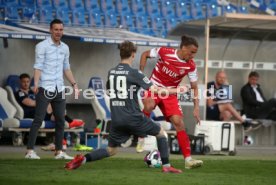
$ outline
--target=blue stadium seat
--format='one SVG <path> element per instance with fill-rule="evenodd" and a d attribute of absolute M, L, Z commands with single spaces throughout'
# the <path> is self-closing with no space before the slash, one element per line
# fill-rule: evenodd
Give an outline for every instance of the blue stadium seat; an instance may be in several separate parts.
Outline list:
<path fill-rule="evenodd" d="M 90 11 L 88 15 L 88 22 L 89 26 L 98 27 L 102 27 L 104 26 L 101 14 L 93 12 L 94 11 Z"/>
<path fill-rule="evenodd" d="M 69 6 L 72 11 L 78 10 L 79 11 L 84 11 L 85 7 L 83 1 L 81 0 L 70 0 L 69 2 Z"/>
<path fill-rule="evenodd" d="M 52 21 L 54 17 L 53 18 L 53 13 L 52 8 L 48 7 L 50 8 L 43 8 L 38 10 L 39 14 L 39 18 L 38 22 L 41 23 L 48 24 Z"/>
<path fill-rule="evenodd" d="M 65 26 L 66 25 L 71 25 L 72 23 L 72 22 L 70 18 L 69 10 L 65 8 L 66 9 L 57 9 L 56 12 L 56 18 L 62 20 Z"/>
<path fill-rule="evenodd" d="M 113 0 L 101 0 L 101 6 L 102 12 L 106 13 L 107 14 L 117 15 L 117 13 L 115 7 L 113 3 Z"/>
<path fill-rule="evenodd" d="M 178 19 L 183 22 L 184 21 L 188 21 L 192 19 L 191 14 L 191 8 L 190 10 L 191 5 L 192 4 L 188 3 L 184 0 L 180 1 L 178 1 L 176 5 L 176 14 Z"/>
<path fill-rule="evenodd" d="M 107 13 L 106 15 L 105 13 L 105 20 L 104 18 L 105 22 L 105 26 L 108 27 L 117 27 L 119 26 L 117 21 L 117 17 L 116 14 L 111 13 Z"/>
<path fill-rule="evenodd" d="M 123 27 L 124 28 L 131 28 L 136 27 L 134 25 L 134 21 L 132 16 L 130 15 L 121 15 L 120 19 L 121 23 L 121 24 Z"/>
<path fill-rule="evenodd" d="M 147 16 L 139 16 L 137 17 L 136 18 L 136 26 L 138 29 L 149 28 L 148 20 Z"/>
<path fill-rule="evenodd" d="M 249 12 L 249 10 L 247 6 L 240 6 L 239 9 L 239 13 L 248 14 Z"/>
<path fill-rule="evenodd" d="M 166 19 L 166 24 L 165 24 L 168 31 L 169 31 L 176 27 L 177 24 L 179 23 L 177 19 L 173 18 L 169 18 L 171 19 Z"/>
<path fill-rule="evenodd" d="M 145 7 L 144 0 L 132 0 L 132 11 L 135 16 L 146 16 L 148 15 Z"/>
<path fill-rule="evenodd" d="M 176 16 L 175 2 L 168 0 L 162 0 L 161 6 L 162 10 L 162 16 L 168 18 L 175 18 Z"/>
<path fill-rule="evenodd" d="M 161 13 L 160 8 L 158 2 L 158 0 L 147 0 L 147 11 L 149 16 L 154 17 L 161 17 Z"/>
<path fill-rule="evenodd" d="M 18 11 L 18 7 L 16 6 L 7 6 L 5 9 L 5 17 L 6 17 L 11 20 L 20 21 L 21 21 L 21 18 Z"/>
<path fill-rule="evenodd" d="M 84 11 L 83 11 L 79 9 L 75 9 L 74 11 L 73 9 L 72 16 L 72 21 L 73 25 L 83 26 L 87 26 L 87 21 L 86 23 L 85 15 Z"/>
<path fill-rule="evenodd" d="M 156 33 L 161 31 L 161 30 L 165 29 L 165 25 L 164 22 L 165 22 L 163 18 L 156 17 L 152 17 L 150 23 L 151 21 L 151 26 L 152 30 Z M 157 36 L 160 34 L 156 34 Z"/>
<path fill-rule="evenodd" d="M 35 16 L 36 12 L 34 7 L 28 6 L 24 6 L 22 9 L 22 14 L 23 18 L 21 19 L 29 21 L 31 20 L 32 22 L 36 22 L 37 20 Z"/>
<path fill-rule="evenodd" d="M 52 2 L 49 0 L 36 0 L 36 4 L 37 8 L 43 8 L 41 9 L 51 8 L 52 10 Z"/>
<path fill-rule="evenodd" d="M 142 34 L 154 36 L 155 34 L 151 28 L 149 26 L 148 17 L 146 16 L 138 16 L 140 17 L 136 17 L 136 27 L 138 31 L 138 33 L 141 33 Z"/>
<path fill-rule="evenodd" d="M 222 11 L 219 11 L 221 8 L 222 7 L 217 5 L 219 4 L 215 3 L 210 3 L 206 5 L 207 17 L 211 17 L 220 16 L 220 12 Z"/>
<path fill-rule="evenodd" d="M 54 9 L 58 9 L 61 10 L 59 9 L 65 10 L 69 10 L 69 5 L 67 0 L 52 0 L 52 4 Z"/>
<path fill-rule="evenodd" d="M 226 6 L 222 6 L 222 12 L 223 14 L 228 13 L 237 13 L 237 7 L 231 4 L 230 4 Z"/>
<path fill-rule="evenodd" d="M 90 12 L 91 11 L 94 13 L 98 13 L 98 14 L 102 13 L 101 10 L 100 6 L 98 2 L 99 1 L 91 0 L 86 0 L 85 3 L 85 7 L 86 11 Z"/>
<path fill-rule="evenodd" d="M 25 6 L 34 7 L 35 5 L 35 0 L 20 0 L 19 4 L 21 4 L 19 5 L 24 7 Z"/>
<path fill-rule="evenodd" d="M 132 15 L 132 12 L 129 5 L 129 1 L 127 0 L 116 0 L 116 11 L 121 15 L 126 16 L 128 15 Z"/>
<path fill-rule="evenodd" d="M 17 1 L 19 0 L 3 0 L 2 4 L 7 7 L 15 6 L 19 6 L 21 4 Z"/>
<path fill-rule="evenodd" d="M 206 17 L 206 11 L 204 14 L 203 9 L 203 4 L 199 2 L 195 2 L 197 3 L 192 3 L 191 6 L 191 12 L 192 18 L 196 20 L 199 19 L 205 19 Z"/>

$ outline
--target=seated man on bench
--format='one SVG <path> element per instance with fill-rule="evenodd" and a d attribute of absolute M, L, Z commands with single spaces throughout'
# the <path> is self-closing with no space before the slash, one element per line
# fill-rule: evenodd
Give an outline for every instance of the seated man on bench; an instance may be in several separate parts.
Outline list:
<path fill-rule="evenodd" d="M 206 109 L 207 120 L 223 121 L 227 121 L 231 119 L 233 117 L 237 119 L 242 125 L 243 123 L 244 130 L 247 131 L 252 130 L 253 126 L 255 128 L 260 125 L 258 124 L 252 124 L 251 121 L 244 119 L 236 110 L 233 106 L 232 103 L 232 90 L 231 86 L 227 85 L 227 77 L 225 72 L 223 71 L 218 71 L 216 74 L 215 81 L 209 82 L 207 85 L 207 111 Z"/>
<path fill-rule="evenodd" d="M 253 119 L 266 119 L 276 121 L 276 98 L 273 98 L 269 100 L 266 100 L 261 89 L 259 83 L 258 85 L 259 75 L 256 71 L 253 71 L 249 74 L 248 79 L 248 83 L 243 86 L 241 90 L 241 94 L 243 105 L 243 110 L 247 117 L 249 117 Z"/>
<path fill-rule="evenodd" d="M 30 77 L 28 74 L 24 73 L 20 75 L 20 89 L 16 92 L 15 96 L 17 101 L 20 105 L 24 111 L 24 118 L 34 118 L 36 102 L 35 99 L 35 94 L 31 88 L 30 87 Z M 69 128 L 80 127 L 84 125 L 84 122 L 80 120 L 75 120 L 71 119 L 68 115 L 65 115 L 65 119 L 69 124 Z M 47 113 L 45 117 L 45 120 L 50 120 L 54 121 L 53 111 L 51 106 L 50 103 L 47 109 Z"/>

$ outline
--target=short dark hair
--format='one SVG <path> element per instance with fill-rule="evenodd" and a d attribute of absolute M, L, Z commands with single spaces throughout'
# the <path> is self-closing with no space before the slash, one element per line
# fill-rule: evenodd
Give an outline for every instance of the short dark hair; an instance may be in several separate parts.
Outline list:
<path fill-rule="evenodd" d="M 184 35 L 181 37 L 181 41 L 180 48 L 182 48 L 184 46 L 188 46 L 193 45 L 197 47 L 198 49 L 198 43 L 195 38 L 187 36 L 188 35 Z"/>
<path fill-rule="evenodd" d="M 120 55 L 121 59 L 126 59 L 130 57 L 133 52 L 136 53 L 137 49 L 137 46 L 133 43 L 129 41 L 126 41 L 122 42 L 119 46 L 120 51 Z"/>
<path fill-rule="evenodd" d="M 253 71 L 251 72 L 250 73 L 248 77 L 250 77 L 248 78 L 255 77 L 259 78 L 259 73 L 255 71 Z"/>
<path fill-rule="evenodd" d="M 25 78 L 29 78 L 30 80 L 30 75 L 26 73 L 23 73 L 19 76 L 20 80 L 21 80 Z"/>
<path fill-rule="evenodd" d="M 52 20 L 50 24 L 50 28 L 53 28 L 51 27 L 55 24 L 63 24 L 63 22 L 59 19 L 56 19 Z"/>

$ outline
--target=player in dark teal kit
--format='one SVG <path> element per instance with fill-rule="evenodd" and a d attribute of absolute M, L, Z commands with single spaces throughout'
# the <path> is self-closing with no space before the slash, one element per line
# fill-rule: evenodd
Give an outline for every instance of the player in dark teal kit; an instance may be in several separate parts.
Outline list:
<path fill-rule="evenodd" d="M 146 90 L 150 90 L 155 93 L 164 94 L 175 94 L 179 91 L 184 89 L 183 87 L 171 89 L 167 89 L 154 86 L 148 78 L 136 69 L 131 68 L 130 66 L 134 60 L 137 47 L 131 42 L 125 40 L 120 46 L 121 63 L 109 71 L 108 76 L 107 88 L 110 99 L 111 117 L 112 121 L 109 136 L 108 148 L 104 149 L 98 149 L 85 155 L 78 155 L 70 162 L 66 163 L 65 168 L 70 170 L 75 169 L 87 162 L 98 160 L 115 155 L 117 152 L 117 147 L 128 140 L 131 135 L 136 135 L 140 137 L 144 137 L 147 135 L 151 135 L 156 136 L 157 140 L 158 149 L 160 152 L 162 163 L 162 171 L 166 173 L 181 173 L 182 171 L 171 166 L 169 162 L 168 143 L 163 129 L 143 114 L 139 107 L 138 100 L 138 92 L 141 87 Z"/>

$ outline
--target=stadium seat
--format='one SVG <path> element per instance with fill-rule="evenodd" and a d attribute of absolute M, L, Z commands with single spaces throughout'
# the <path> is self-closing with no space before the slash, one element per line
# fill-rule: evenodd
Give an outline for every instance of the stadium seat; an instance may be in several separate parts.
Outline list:
<path fill-rule="evenodd" d="M 237 13 L 237 7 L 231 4 L 230 4 L 226 6 L 222 6 L 223 14 L 228 13 Z"/>
<path fill-rule="evenodd" d="M 36 13 L 34 6 L 24 6 L 22 9 L 22 19 L 25 20 L 29 21 L 32 20 L 32 22 L 37 21 L 35 15 L 36 14 L 35 11 Z"/>
<path fill-rule="evenodd" d="M 169 31 L 176 27 L 176 25 L 180 22 L 178 20 L 174 18 L 169 18 L 171 19 L 166 19 L 166 27 L 168 31 Z"/>
<path fill-rule="evenodd" d="M 0 86 L 0 95 L 1 93 L 0 100 L 0 119 L 3 120 L 3 128 L 16 128 L 20 127 L 20 123 L 19 119 L 16 119 L 15 116 L 17 111 L 16 109 L 8 100 L 7 92 L 2 88 Z"/>
<path fill-rule="evenodd" d="M 162 16 L 165 18 L 175 18 L 176 16 L 175 2 L 168 0 L 162 0 L 161 6 L 162 10 Z"/>
<path fill-rule="evenodd" d="M 82 11 L 84 12 L 85 7 L 83 1 L 81 0 L 70 0 L 69 2 L 69 6 L 72 11 L 77 11 L 75 10 Z"/>
<path fill-rule="evenodd" d="M 163 18 L 156 17 L 152 17 L 151 20 L 151 29 L 153 30 L 154 34 L 154 36 L 161 36 L 162 34 L 162 30 L 166 29 L 164 23 L 165 22 Z"/>
<path fill-rule="evenodd" d="M 117 13 L 114 5 L 113 0 L 101 0 L 101 6 L 102 12 L 104 12 L 106 14 L 113 15 L 117 15 Z"/>
<path fill-rule="evenodd" d="M 143 0 L 132 0 L 131 5 L 132 3 L 132 9 L 133 15 L 137 17 L 140 16 L 146 16 L 148 15 L 146 10 L 145 5 Z"/>
<path fill-rule="evenodd" d="M 73 10 L 72 13 L 72 19 L 73 25 L 82 26 L 86 26 L 89 24 L 87 24 L 85 16 L 84 11 L 83 11 L 79 9 L 75 9 L 77 10 Z"/>
<path fill-rule="evenodd" d="M 177 19 L 178 19 L 182 22 L 191 20 L 192 19 L 191 15 L 191 11 L 190 10 L 191 4 L 186 2 L 187 1 L 181 0 L 183 1 L 178 1 L 176 5 L 176 11 Z"/>
<path fill-rule="evenodd" d="M 19 119 L 23 119 L 24 115 L 24 112 L 21 106 L 20 106 L 15 98 L 14 93 L 15 93 L 19 90 L 20 84 L 20 80 L 18 75 L 9 75 L 6 82 L 6 88 L 5 86 L 8 95 L 8 99 L 11 103 L 16 109 L 16 112 L 15 117 Z"/>
<path fill-rule="evenodd" d="M 7 7 L 12 7 L 19 6 L 20 5 L 18 1 L 19 0 L 1 0 L 3 1 L 2 4 Z"/>
<path fill-rule="evenodd" d="M 108 27 L 118 27 L 117 17 L 116 14 L 111 13 L 107 13 L 106 15 L 105 13 L 105 20 L 104 18 L 105 22 L 105 26 Z"/>
<path fill-rule="evenodd" d="M 116 0 L 116 12 L 117 12 L 122 16 L 127 16 L 132 15 L 132 12 L 129 5 L 129 1 L 127 0 Z"/>
<path fill-rule="evenodd" d="M 203 12 L 203 4 L 198 2 L 194 3 L 192 3 L 191 6 L 191 12 L 192 18 L 196 20 L 201 19 L 205 19 L 206 17 L 206 12 Z"/>
<path fill-rule="evenodd" d="M 221 6 L 220 6 L 216 3 L 209 3 L 207 4 L 206 5 L 206 13 L 208 18 L 213 17 L 221 15 Z"/>
<path fill-rule="evenodd" d="M 57 18 L 63 21 L 64 25 L 71 25 L 72 23 L 70 16 L 70 14 L 69 9 L 65 9 L 67 8 L 63 9 L 57 9 L 56 12 L 56 18 Z"/>
<path fill-rule="evenodd" d="M 21 18 L 18 11 L 18 7 L 16 6 L 7 6 L 5 9 L 5 17 L 11 20 L 16 21 L 21 21 Z"/>
<path fill-rule="evenodd" d="M 88 22 L 89 26 L 98 27 L 102 27 L 104 24 L 103 23 L 101 14 L 97 13 L 93 12 L 95 11 L 90 11 L 88 15 Z"/>
<path fill-rule="evenodd" d="M 43 8 L 38 10 L 39 14 L 39 18 L 38 21 L 39 23 L 48 24 L 53 20 L 53 15 L 52 8 Z"/>
<path fill-rule="evenodd" d="M 154 17 L 161 17 L 161 13 L 159 5 L 158 0 L 147 0 L 147 11 L 149 16 Z"/>
<path fill-rule="evenodd" d="M 24 7 L 25 6 L 35 6 L 35 0 L 20 0 L 19 4 L 21 4 L 19 5 Z"/>
<path fill-rule="evenodd" d="M 134 24 L 133 17 L 129 15 L 121 15 L 120 22 L 121 26 L 124 28 L 133 28 L 134 26 Z"/>
<path fill-rule="evenodd" d="M 36 0 L 36 7 L 40 9 L 49 9 L 47 8 L 52 9 L 52 2 L 48 0 Z"/>
<path fill-rule="evenodd" d="M 67 0 L 52 0 L 52 5 L 54 9 L 56 9 L 69 10 L 69 5 Z"/>
<path fill-rule="evenodd" d="M 98 2 L 99 1 L 91 0 L 86 0 L 85 3 L 85 8 L 87 12 L 93 11 L 91 12 L 99 14 L 103 13 L 101 11 L 101 10 L 100 6 Z"/>
<path fill-rule="evenodd" d="M 91 104 L 96 116 L 96 121 L 99 123 L 103 123 L 105 124 L 111 120 L 111 116 L 109 104 L 109 98 L 106 93 L 105 91 L 105 87 L 104 82 L 100 77 L 92 77 L 89 82 L 88 88 L 92 90 L 91 92 L 92 92 L 94 98 L 91 99 Z M 106 130 L 102 130 L 103 132 Z M 104 129 L 106 128 L 101 128 Z"/>

